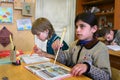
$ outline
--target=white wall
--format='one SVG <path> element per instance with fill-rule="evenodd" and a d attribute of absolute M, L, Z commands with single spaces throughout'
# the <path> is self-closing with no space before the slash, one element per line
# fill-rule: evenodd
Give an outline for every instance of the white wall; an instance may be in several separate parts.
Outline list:
<path fill-rule="evenodd" d="M 73 41 L 74 41 L 74 24 L 75 12 L 76 0 L 36 0 L 36 14 L 35 18 L 41 17 L 45 17 L 48 18 L 53 25 L 57 34 L 58 34 L 60 37 L 64 27 L 68 28 L 67 29 L 67 31 L 64 39 L 68 44 Z"/>

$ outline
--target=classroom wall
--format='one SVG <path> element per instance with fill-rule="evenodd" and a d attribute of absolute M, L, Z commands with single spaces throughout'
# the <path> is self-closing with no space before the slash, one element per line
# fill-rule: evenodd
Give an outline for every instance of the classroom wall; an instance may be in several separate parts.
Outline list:
<path fill-rule="evenodd" d="M 13 7 L 13 23 L 8 24 L 6 23 L 2 24 L 4 23 L 0 24 L 0 29 L 1 29 L 5 26 L 9 31 L 13 33 L 13 41 L 16 46 L 17 50 L 29 51 L 33 49 L 32 48 L 34 45 L 34 37 L 31 32 L 31 30 L 18 31 L 17 28 L 16 20 L 24 18 L 31 18 L 32 22 L 34 21 L 34 13 L 32 17 L 22 16 L 22 10 L 15 10 L 14 8 L 14 4 L 12 3 L 0 3 L 0 6 Z M 3 47 L 0 43 L 0 50 L 6 50 L 11 49 L 11 45 L 10 44 L 6 47 Z M 34 6 L 35 4 L 35 0 L 26 0 L 24 1 L 29 2 L 31 1 L 33 4 Z"/>
<path fill-rule="evenodd" d="M 49 19 L 53 26 L 57 35 L 60 36 L 62 35 L 63 29 L 64 28 L 68 29 L 67 30 L 65 34 L 64 40 L 69 44 L 74 41 L 74 27 L 75 29 L 74 24 L 75 13 L 76 7 L 76 0 L 36 0 L 36 18 L 43 17 L 47 18 L 48 19 Z M 36 41 L 36 45 L 37 44 L 40 44 L 38 43 L 37 42 L 41 42 L 39 41 L 37 41 L 39 39 L 36 39 Z"/>

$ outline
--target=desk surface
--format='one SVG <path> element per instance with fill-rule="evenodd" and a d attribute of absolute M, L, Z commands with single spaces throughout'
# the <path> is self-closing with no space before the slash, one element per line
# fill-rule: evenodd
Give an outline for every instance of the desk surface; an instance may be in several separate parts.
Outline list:
<path fill-rule="evenodd" d="M 109 50 L 109 54 L 111 55 L 120 57 L 120 51 Z"/>
<path fill-rule="evenodd" d="M 0 65 L 0 80 L 2 80 L 3 77 L 8 77 L 8 80 L 40 80 L 40 78 L 36 75 L 35 75 L 31 72 L 24 68 L 24 66 L 27 64 L 23 63 L 21 65 L 17 66 L 10 64 L 6 64 Z M 92 80 L 87 77 L 83 75 L 82 75 L 78 77 L 69 77 L 62 80 Z M 58 64 L 62 65 L 63 64 L 57 63 Z"/>
<path fill-rule="evenodd" d="M 16 66 L 11 64 L 6 64 L 0 65 L 0 80 L 2 80 L 3 77 L 8 77 L 9 80 L 40 80 L 40 78 L 32 73 L 23 67 L 27 64 L 22 63 L 20 66 Z M 66 80 L 92 80 L 87 77 L 83 75 L 82 76 L 76 77 L 70 77 L 63 79 Z M 119 56 L 120 58 L 120 51 L 117 51 L 109 50 L 110 55 Z"/>

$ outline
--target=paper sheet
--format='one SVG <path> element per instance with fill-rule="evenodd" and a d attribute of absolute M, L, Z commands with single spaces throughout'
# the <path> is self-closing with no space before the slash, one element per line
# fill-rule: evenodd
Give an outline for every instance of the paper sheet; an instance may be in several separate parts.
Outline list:
<path fill-rule="evenodd" d="M 118 45 L 107 45 L 108 48 L 115 51 L 120 51 L 120 46 Z"/>
<path fill-rule="evenodd" d="M 50 59 L 45 57 L 42 57 L 37 54 L 32 54 L 32 56 L 29 55 L 31 54 L 29 54 L 21 56 L 22 60 L 27 64 L 35 63 L 40 62 L 50 61 Z"/>

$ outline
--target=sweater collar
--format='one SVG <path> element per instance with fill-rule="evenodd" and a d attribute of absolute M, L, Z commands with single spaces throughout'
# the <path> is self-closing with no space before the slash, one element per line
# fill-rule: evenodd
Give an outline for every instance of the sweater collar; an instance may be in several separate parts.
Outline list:
<path fill-rule="evenodd" d="M 78 45 L 83 46 L 87 49 L 91 49 L 92 48 L 99 42 L 97 38 L 92 39 L 94 40 L 88 41 L 87 40 L 86 44 L 81 44 L 81 40 L 78 41 L 76 45 L 78 46 L 80 46 Z M 83 42 L 83 41 L 82 40 L 82 42 Z"/>

